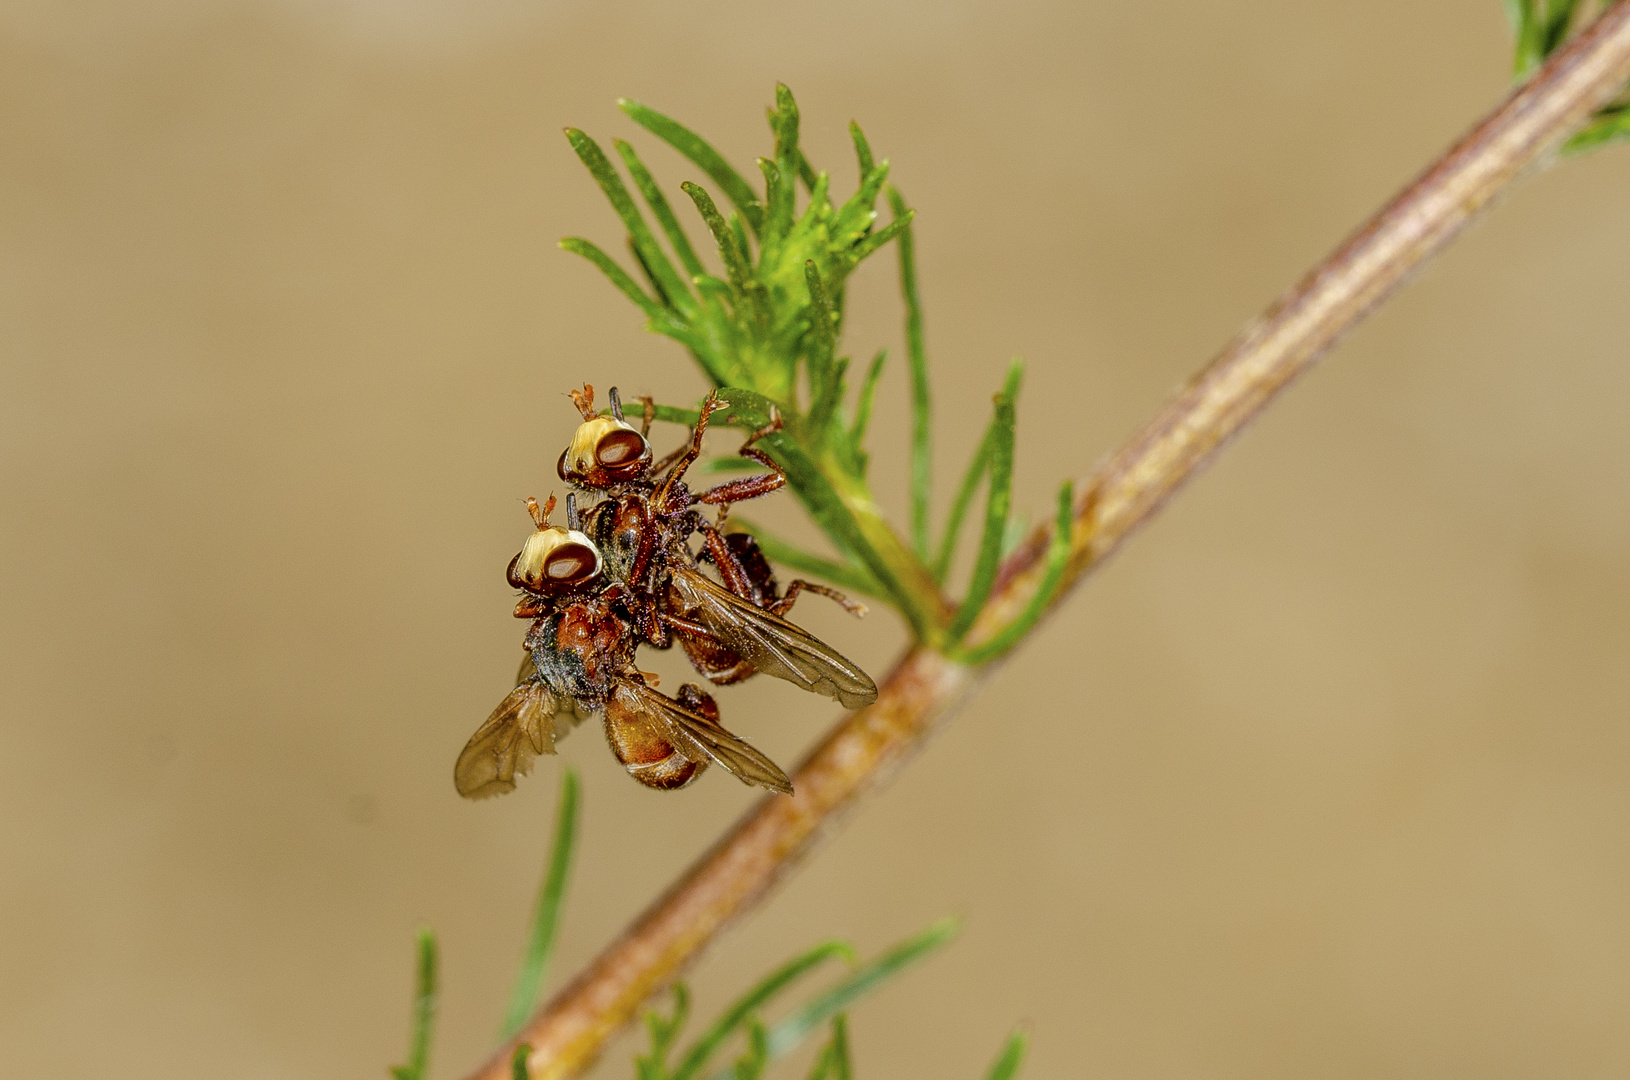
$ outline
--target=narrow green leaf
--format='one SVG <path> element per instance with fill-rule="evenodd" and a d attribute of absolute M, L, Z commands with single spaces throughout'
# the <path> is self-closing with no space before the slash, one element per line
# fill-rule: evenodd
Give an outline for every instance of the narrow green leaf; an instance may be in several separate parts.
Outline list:
<path fill-rule="evenodd" d="M 1062 584 L 1069 560 L 1073 541 L 1074 495 L 1073 481 L 1066 481 L 1059 493 L 1054 533 L 1046 557 L 1046 569 L 1042 580 L 1023 611 L 987 641 L 963 652 L 958 658 L 971 665 L 978 665 L 1000 657 L 1025 637 L 1052 605 Z"/>
<path fill-rule="evenodd" d="M 532 1049 L 529 1044 L 521 1043 L 516 1048 L 511 1060 L 511 1070 L 512 1080 L 531 1080 L 530 1071 L 528 1061 Z"/>
<path fill-rule="evenodd" d="M 649 171 L 637 155 L 633 147 L 623 139 L 616 139 L 614 144 L 647 204 L 651 209 L 680 260 L 692 278 L 703 275 L 705 270 L 671 207 Z"/>
<path fill-rule="evenodd" d="M 849 591 L 880 598 L 884 595 L 883 589 L 860 568 L 839 563 L 808 551 L 765 531 L 761 525 L 733 515 L 730 520 L 752 534 L 768 561 L 824 580 Z"/>
<path fill-rule="evenodd" d="M 946 632 L 946 646 L 954 648 L 969 629 L 987 601 L 999 567 L 1002 541 L 1011 506 L 1016 419 L 1015 410 L 1017 393 L 1022 377 L 1022 364 L 1016 360 L 1011 367 L 1003 390 L 997 395 L 988 451 L 986 517 L 979 553 L 967 593 Z"/>
<path fill-rule="evenodd" d="M 1621 105 L 1599 111 L 1591 122 L 1563 145 L 1562 150 L 1563 155 L 1571 156 L 1630 138 L 1630 105 Z"/>
<path fill-rule="evenodd" d="M 818 175 L 806 157 L 801 148 L 797 152 L 797 170 L 800 178 L 811 193 L 815 191 L 818 181 Z"/>
<path fill-rule="evenodd" d="M 847 1016 L 842 1012 L 831 1019 L 832 1036 L 816 1056 L 806 1080 L 852 1080 L 852 1063 L 849 1051 L 847 1033 Z"/>
<path fill-rule="evenodd" d="M 505 1040 L 519 1031 L 537 1004 L 552 951 L 574 849 L 579 803 L 579 782 L 576 770 L 568 767 L 563 775 L 554 836 L 547 874 L 538 894 L 530 938 L 511 996 L 501 1035 Z"/>
<path fill-rule="evenodd" d="M 852 947 L 842 941 L 829 941 L 791 959 L 763 979 L 733 1003 L 688 1050 L 672 1075 L 673 1080 L 686 1080 L 699 1074 L 723 1043 L 755 1013 L 804 974 L 830 959 L 857 960 Z"/>
<path fill-rule="evenodd" d="M 907 222 L 900 234 L 898 245 L 901 287 L 906 309 L 906 336 L 912 388 L 912 418 L 910 528 L 913 547 L 919 559 L 926 563 L 929 557 L 929 510 L 932 492 L 931 398 L 924 341 L 923 322 L 916 281 L 913 234 L 909 224 L 908 211 L 901 194 L 891 186 L 888 195 L 895 220 Z"/>
<path fill-rule="evenodd" d="M 675 308 L 675 302 L 632 236 L 627 236 L 627 244 L 630 255 L 640 267 L 647 283 L 661 305 L 666 308 Z"/>
<path fill-rule="evenodd" d="M 1561 45 L 1568 33 L 1578 6 L 1578 0 L 1549 0 L 1542 47 L 1546 58 Z"/>
<path fill-rule="evenodd" d="M 845 257 L 852 265 L 860 262 L 897 236 L 903 236 L 908 228 L 915 211 L 908 210 L 903 218 L 896 219 L 882 229 L 878 230 L 863 238 L 848 251 Z"/>
<path fill-rule="evenodd" d="M 884 161 L 877 164 L 865 178 L 860 187 L 836 213 L 830 230 L 832 246 L 839 249 L 848 248 L 861 238 L 871 226 L 876 217 L 875 204 L 878 196 L 885 183 L 889 169 L 889 163 Z"/>
<path fill-rule="evenodd" d="M 658 404 L 654 404 L 653 420 L 673 423 L 688 427 L 694 426 L 699 417 L 699 411 L 695 409 L 688 409 Z M 625 415 L 631 421 L 639 419 L 643 416 L 643 404 L 636 400 L 631 399 L 625 403 Z M 600 410 L 598 415 L 605 416 L 612 415 L 609 406 Z M 728 418 L 720 422 L 728 422 Z"/>
<path fill-rule="evenodd" d="M 575 152 L 597 182 L 628 230 L 634 246 L 656 282 L 676 308 L 686 311 L 694 310 L 695 302 L 685 278 L 679 274 L 658 245 L 618 174 L 597 143 L 578 128 L 566 128 L 566 135 Z"/>
<path fill-rule="evenodd" d="M 726 268 L 729 283 L 739 303 L 750 303 L 747 297 L 754 284 L 751 268 L 737 244 L 737 239 L 730 226 L 721 215 L 706 190 L 687 180 L 680 186 L 694 203 L 713 236 Z"/>
<path fill-rule="evenodd" d="M 849 129 L 859 165 L 859 180 L 863 183 L 869 175 L 874 171 L 875 165 L 869 143 L 857 122 L 852 120 Z"/>
<path fill-rule="evenodd" d="M 688 990 L 683 982 L 676 982 L 672 987 L 673 1011 L 666 1021 L 654 1009 L 645 1011 L 644 1018 L 651 1042 L 650 1052 L 635 1058 L 638 1080 L 668 1080 L 666 1061 L 670 1050 L 684 1026 L 689 1015 L 690 1001 Z"/>
<path fill-rule="evenodd" d="M 800 118 L 799 110 L 790 88 L 779 82 L 775 86 L 776 104 L 773 114 L 772 129 L 776 139 L 775 154 L 778 161 L 789 159 L 798 150 Z"/>
<path fill-rule="evenodd" d="M 1028 1039 L 1026 1033 L 1018 1029 L 1010 1035 L 1002 1050 L 986 1075 L 986 1080 L 1014 1080 L 1026 1054 Z"/>
<path fill-rule="evenodd" d="M 810 301 L 808 308 L 809 334 L 806 354 L 811 395 L 808 426 L 816 439 L 821 438 L 826 423 L 835 410 L 839 393 L 841 376 L 834 373 L 834 354 L 837 337 L 834 307 L 814 260 L 805 261 L 805 279 Z"/>
<path fill-rule="evenodd" d="M 412 1014 L 407 1064 L 393 1067 L 391 1071 L 396 1080 L 425 1080 L 437 999 L 437 949 L 435 936 L 428 928 L 418 932 L 417 941 L 416 985 Z"/>
<path fill-rule="evenodd" d="M 972 499 L 988 466 L 990 457 L 991 433 L 988 427 L 968 464 L 944 527 L 938 552 L 932 568 L 936 581 L 943 586 L 947 577 Z"/>
<path fill-rule="evenodd" d="M 873 411 L 875 392 L 887 358 L 887 349 L 880 349 L 875 355 L 869 366 L 858 396 L 855 417 L 850 432 L 850 439 L 857 453 L 861 450 Z"/>
<path fill-rule="evenodd" d="M 743 223 L 740 215 L 734 213 L 729 216 L 728 222 L 732 236 L 735 242 L 736 248 L 743 263 L 750 266 L 752 262 L 751 249 Z"/>
<path fill-rule="evenodd" d="M 834 1080 L 852 1080 L 853 1068 L 848 1039 L 847 1024 L 847 1015 L 841 1012 L 831 1018 L 833 1033 L 831 1043 L 831 1057 L 834 1064 Z"/>
<path fill-rule="evenodd" d="M 733 1069 L 735 1080 L 759 1080 L 768 1062 L 766 1034 L 762 1022 L 755 1018 L 748 1025 L 748 1047 L 746 1053 L 734 1063 Z"/>
<path fill-rule="evenodd" d="M 762 208 L 749 184 L 706 141 L 675 121 L 638 102 L 621 98 L 617 104 L 630 118 L 668 143 L 699 167 L 714 181 L 740 212 L 757 235 L 762 223 Z"/>
<path fill-rule="evenodd" d="M 596 265 L 611 281 L 621 291 L 644 311 L 653 320 L 662 319 L 666 313 L 662 305 L 645 293 L 633 279 L 591 241 L 577 237 L 568 237 L 560 240 L 558 246 L 564 250 L 580 255 Z"/>
<path fill-rule="evenodd" d="M 1545 57 L 1543 45 L 1543 24 L 1536 9 L 1534 0 L 1508 0 L 1508 16 L 1513 23 L 1515 36 L 1514 59 L 1514 75 L 1519 79 L 1524 78 L 1540 65 Z"/>
<path fill-rule="evenodd" d="M 759 158 L 757 162 L 766 184 L 766 214 L 761 236 L 759 266 L 764 267 L 773 266 L 792 224 L 795 192 L 795 177 L 790 173 L 784 173 L 774 160 Z"/>
<path fill-rule="evenodd" d="M 795 1011 L 770 1029 L 768 1040 L 769 1058 L 776 1059 L 796 1048 L 807 1036 L 869 992 L 954 938 L 959 928 L 957 919 L 943 919 L 858 968 L 835 986 Z"/>
<path fill-rule="evenodd" d="M 782 205 L 769 207 L 766 217 L 766 231 L 778 227 L 784 236 L 793 219 L 795 188 L 794 174 L 802 174 L 807 187 L 814 187 L 814 175 L 799 146 L 800 114 L 795 100 L 789 88 L 784 83 L 776 83 L 776 107 L 772 112 L 771 126 L 775 136 L 774 154 L 779 176 L 783 179 L 784 185 L 781 193 Z"/>

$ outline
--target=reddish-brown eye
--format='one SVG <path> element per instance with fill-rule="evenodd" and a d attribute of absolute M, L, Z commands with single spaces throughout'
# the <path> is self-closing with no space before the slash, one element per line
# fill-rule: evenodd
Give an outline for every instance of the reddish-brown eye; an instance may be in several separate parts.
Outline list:
<path fill-rule="evenodd" d="M 562 480 L 566 480 L 566 464 L 568 451 L 563 451 L 557 463 L 557 472 Z"/>
<path fill-rule="evenodd" d="M 596 573 L 598 560 L 594 550 L 582 544 L 568 543 L 560 546 L 546 558 L 543 575 L 547 582 L 557 584 L 570 584 L 586 580 Z"/>
<path fill-rule="evenodd" d="M 597 462 L 604 468 L 617 468 L 632 464 L 642 458 L 646 451 L 646 443 L 643 437 L 635 431 L 622 429 L 609 432 L 596 443 L 594 452 Z"/>

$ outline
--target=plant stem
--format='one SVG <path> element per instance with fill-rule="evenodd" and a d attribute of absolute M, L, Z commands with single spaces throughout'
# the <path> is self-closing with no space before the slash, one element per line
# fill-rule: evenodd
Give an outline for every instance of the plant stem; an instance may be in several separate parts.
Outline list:
<path fill-rule="evenodd" d="M 1451 239 L 1521 173 L 1547 156 L 1630 79 L 1630 0 L 1618 0 L 1427 171 L 1244 330 L 1213 362 L 1187 383 L 1165 409 L 1087 482 L 1076 513 L 1071 555 L 1059 596 L 1106 557 L 1297 375 Z M 907 652 L 884 681 L 876 704 L 842 719 L 794 773 L 795 796 L 767 796 L 751 810 L 529 1022 L 520 1037 L 532 1045 L 531 1069 L 534 1080 L 552 1080 L 576 1074 L 592 1062 L 606 1039 L 632 1019 L 643 1000 L 672 980 L 724 926 L 752 905 L 829 831 L 826 827 L 908 758 L 933 729 L 968 699 L 995 664 L 969 669 L 921 646 Z M 969 637 L 970 646 L 989 639 L 1021 612 L 1045 578 L 1051 527 L 1039 529 L 1005 561 L 989 603 Z M 472 1080 L 502 1080 L 509 1075 L 511 1043 L 472 1075 Z"/>

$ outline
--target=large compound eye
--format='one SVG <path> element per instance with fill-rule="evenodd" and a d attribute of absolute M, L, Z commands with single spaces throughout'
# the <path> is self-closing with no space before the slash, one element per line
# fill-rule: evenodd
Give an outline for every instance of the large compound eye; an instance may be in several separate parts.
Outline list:
<path fill-rule="evenodd" d="M 560 545 L 548 555 L 544 563 L 543 576 L 547 583 L 560 585 L 577 584 L 592 578 L 598 570 L 598 555 L 594 549 L 584 544 L 569 542 Z"/>
<path fill-rule="evenodd" d="M 567 456 L 569 452 L 569 449 L 562 452 L 557 462 L 557 472 L 562 480 L 567 480 L 566 470 Z"/>
<path fill-rule="evenodd" d="M 646 441 L 638 432 L 626 429 L 616 429 L 601 437 L 595 445 L 594 454 L 599 466 L 610 469 L 617 469 L 637 462 L 646 455 Z"/>

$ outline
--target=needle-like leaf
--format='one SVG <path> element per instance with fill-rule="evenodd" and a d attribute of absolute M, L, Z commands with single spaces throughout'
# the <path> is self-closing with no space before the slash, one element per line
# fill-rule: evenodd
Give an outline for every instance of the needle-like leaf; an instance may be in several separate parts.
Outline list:
<path fill-rule="evenodd" d="M 761 319 L 768 318 L 762 306 L 762 288 L 756 281 L 749 261 L 736 233 L 720 213 L 705 189 L 687 180 L 680 187 L 692 200 L 712 234 L 725 265 L 731 289 L 738 305 L 758 312 Z M 741 218 L 733 217 L 738 226 Z"/>
<path fill-rule="evenodd" d="M 597 143 L 578 128 L 566 128 L 566 135 L 575 152 L 597 182 L 628 230 L 633 246 L 662 292 L 680 311 L 693 311 L 696 303 L 685 278 L 678 273 L 658 245 L 618 174 Z"/>
<path fill-rule="evenodd" d="M 1598 112 L 1592 121 L 1563 145 L 1562 150 L 1563 155 L 1573 155 L 1630 138 L 1630 104 L 1611 107 Z"/>
<path fill-rule="evenodd" d="M 529 942 L 512 993 L 500 1038 L 509 1038 L 519 1031 L 536 1005 L 550 958 L 570 869 L 575 841 L 579 801 L 579 780 L 575 769 L 567 768 L 563 774 L 555 831 L 547 873 L 538 895 Z"/>
<path fill-rule="evenodd" d="M 728 1038 L 770 1001 L 807 973 L 828 960 L 841 959 L 852 963 L 857 959 L 852 947 L 842 941 L 829 941 L 791 959 L 762 980 L 729 1006 L 719 1018 L 703 1033 L 686 1053 L 672 1074 L 672 1080 L 687 1080 L 698 1075 Z"/>
<path fill-rule="evenodd" d="M 618 138 L 614 144 L 647 204 L 655 215 L 680 260 L 692 278 L 704 274 L 705 270 L 671 207 L 649 171 L 630 144 Z"/>
<path fill-rule="evenodd" d="M 596 265 L 611 281 L 621 291 L 653 320 L 660 320 L 666 315 L 663 305 L 646 294 L 635 281 L 600 249 L 590 241 L 577 237 L 568 237 L 560 240 L 558 246 L 564 250 L 580 255 Z"/>
<path fill-rule="evenodd" d="M 960 657 L 964 662 L 975 665 L 997 658 L 1013 647 L 1033 628 L 1055 599 L 1067 568 L 1073 539 L 1074 495 L 1073 481 L 1066 481 L 1059 492 L 1057 514 L 1053 537 L 1048 549 L 1046 567 L 1042 581 L 1022 612 L 988 640 L 963 652 Z"/>
<path fill-rule="evenodd" d="M 417 945 L 416 984 L 410 1032 L 410 1042 L 407 1063 L 390 1069 L 395 1080 L 425 1080 L 436 1008 L 437 990 L 437 949 L 435 936 L 431 930 L 423 929 L 418 934 Z"/>
<path fill-rule="evenodd" d="M 875 166 L 869 143 L 857 122 L 851 121 L 849 127 L 859 166 L 859 177 L 862 184 L 872 172 Z"/>
<path fill-rule="evenodd" d="M 1012 1033 L 986 1075 L 986 1080 L 1014 1080 L 1026 1054 L 1028 1040 L 1026 1034 L 1021 1030 Z"/>
<path fill-rule="evenodd" d="M 762 223 L 762 207 L 748 183 L 704 140 L 677 122 L 638 102 L 628 99 L 620 99 L 617 106 L 633 120 L 667 142 L 704 171 L 719 187 L 747 221 L 757 235 Z"/>
<path fill-rule="evenodd" d="M 1004 388 L 995 398 L 995 413 L 990 431 L 987 467 L 988 480 L 985 524 L 979 553 L 967 593 L 946 632 L 947 646 L 955 647 L 971 626 L 986 602 L 994 582 L 1001 554 L 1001 547 L 1011 506 L 1016 418 L 1015 411 L 1017 393 L 1022 377 L 1023 365 L 1016 360 L 1011 367 Z"/>
<path fill-rule="evenodd" d="M 773 1026 L 769 1031 L 768 1046 L 770 1059 L 779 1058 L 797 1047 L 807 1036 L 869 992 L 953 939 L 958 932 L 959 923 L 954 917 L 939 921 L 858 968 L 839 983 Z"/>
<path fill-rule="evenodd" d="M 850 441 L 858 454 L 863 445 L 872 414 L 876 388 L 881 376 L 887 357 L 887 349 L 880 349 L 873 357 L 861 386 L 856 407 L 855 417 L 850 430 Z M 864 455 L 860 454 L 861 472 L 864 473 Z"/>
<path fill-rule="evenodd" d="M 908 221 L 900 234 L 898 247 L 901 289 L 906 309 L 905 331 L 911 378 L 912 408 L 910 530 L 913 548 L 922 561 L 927 562 L 929 555 L 929 509 L 932 492 L 932 458 L 931 403 L 921 308 L 917 288 L 914 253 L 914 241 L 904 197 L 892 185 L 887 193 L 896 221 Z M 943 571 L 935 576 L 943 582 Z"/>

